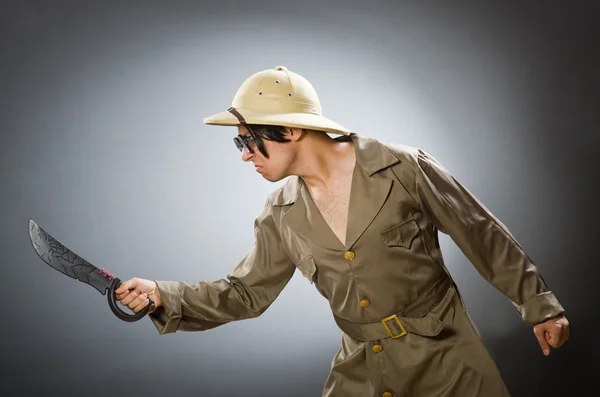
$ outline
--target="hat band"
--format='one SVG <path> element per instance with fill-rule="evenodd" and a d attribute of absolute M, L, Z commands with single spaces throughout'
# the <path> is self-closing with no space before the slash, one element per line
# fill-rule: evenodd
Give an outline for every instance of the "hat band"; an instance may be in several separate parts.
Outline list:
<path fill-rule="evenodd" d="M 241 114 L 233 107 L 231 107 L 227 110 L 231 113 L 235 116 L 236 116 L 242 125 L 246 125 L 247 124 L 245 120 Z"/>

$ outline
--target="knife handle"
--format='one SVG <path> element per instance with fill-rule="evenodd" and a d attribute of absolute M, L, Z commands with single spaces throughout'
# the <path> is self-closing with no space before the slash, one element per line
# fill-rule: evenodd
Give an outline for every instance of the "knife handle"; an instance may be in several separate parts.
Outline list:
<path fill-rule="evenodd" d="M 145 316 L 149 311 L 154 304 L 154 302 L 149 298 L 149 304 L 145 307 L 139 312 L 134 314 L 130 314 L 120 309 L 117 304 L 115 291 L 122 281 L 118 278 L 114 278 L 111 283 L 109 287 L 108 294 L 108 300 L 110 308 L 115 315 L 120 319 L 127 322 L 134 322 L 139 320 Z"/>

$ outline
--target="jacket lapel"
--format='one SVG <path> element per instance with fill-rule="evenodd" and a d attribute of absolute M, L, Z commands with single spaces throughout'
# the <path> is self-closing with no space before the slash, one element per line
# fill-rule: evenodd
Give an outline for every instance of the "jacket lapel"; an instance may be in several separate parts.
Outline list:
<path fill-rule="evenodd" d="M 380 211 L 388 196 L 392 185 L 392 180 L 380 177 L 368 177 L 362 168 L 357 165 L 354 174 L 352 187 L 351 187 L 347 228 L 346 235 L 346 249 L 350 249 L 365 231 Z"/>
<path fill-rule="evenodd" d="M 341 251 L 350 249 L 370 225 L 381 209 L 389 194 L 393 181 L 381 176 L 373 176 L 379 171 L 397 163 L 398 159 L 376 140 L 352 134 L 350 136 L 354 144 L 357 162 L 353 173 L 345 244 L 341 243 L 324 219 L 313 200 L 304 181 L 299 177 L 293 175 L 283 187 L 281 193 L 274 199 L 274 205 L 279 206 L 292 205 L 283 217 L 283 221 L 296 233 L 305 238 L 311 243 L 332 250 Z"/>
<path fill-rule="evenodd" d="M 310 195 L 310 193 L 304 182 L 298 177 L 299 187 L 299 195 L 296 201 L 283 217 L 283 221 L 298 234 L 307 239 L 311 244 L 315 244 L 331 250 L 343 250 L 344 246 L 340 242 L 324 219 Z"/>

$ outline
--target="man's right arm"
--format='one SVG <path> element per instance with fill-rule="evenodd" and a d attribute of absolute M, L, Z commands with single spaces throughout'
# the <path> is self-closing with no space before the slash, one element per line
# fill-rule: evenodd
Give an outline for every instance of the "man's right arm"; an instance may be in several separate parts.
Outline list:
<path fill-rule="evenodd" d="M 251 250 L 226 278 L 214 281 L 201 281 L 191 285 L 181 281 L 155 281 L 162 305 L 148 315 L 161 335 L 180 331 L 202 331 L 214 328 L 230 322 L 257 317 L 266 311 L 290 280 L 296 268 L 284 249 L 273 217 L 271 204 L 268 200 L 265 206 L 254 222 L 255 243 Z"/>

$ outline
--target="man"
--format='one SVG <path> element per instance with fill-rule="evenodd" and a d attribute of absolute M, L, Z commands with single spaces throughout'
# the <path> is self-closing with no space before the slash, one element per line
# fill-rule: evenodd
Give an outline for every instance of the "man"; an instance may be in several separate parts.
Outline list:
<path fill-rule="evenodd" d="M 255 221 L 255 245 L 226 279 L 189 285 L 183 282 L 130 279 L 116 291 L 122 304 L 138 312 L 148 304 L 148 294 L 156 303 L 149 316 L 161 334 L 207 330 L 234 321 L 260 316 L 274 301 L 298 268 L 330 303 L 331 310 L 342 333 L 342 344 L 334 358 L 322 395 L 331 397 L 402 396 L 509 396 L 508 390 L 467 311 L 459 292 L 443 261 L 437 231 L 448 234 L 486 280 L 511 300 L 526 323 L 530 324 L 546 356 L 550 346 L 557 348 L 568 339 L 569 325 L 561 306 L 526 253 L 503 224 L 429 154 L 411 146 L 385 144 L 353 133 L 323 116 L 316 92 L 306 79 L 282 66 L 251 75 L 240 87 L 229 110 L 204 119 L 207 124 L 237 126 L 239 135 L 233 138 L 245 162 L 252 162 L 258 173 L 271 182 L 289 178 L 284 185 L 270 194 Z M 335 140 L 326 133 L 340 135 Z"/>

